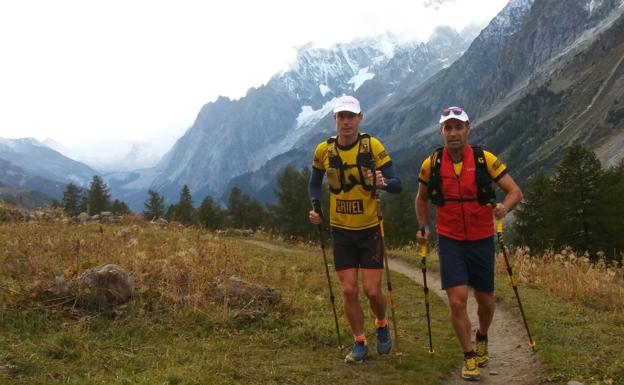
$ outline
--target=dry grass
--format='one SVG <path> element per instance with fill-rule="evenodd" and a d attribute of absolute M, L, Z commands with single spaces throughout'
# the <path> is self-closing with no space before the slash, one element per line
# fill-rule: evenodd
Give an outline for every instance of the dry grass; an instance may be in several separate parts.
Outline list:
<path fill-rule="evenodd" d="M 0 233 L 0 281 L 2 285 L 0 311 L 5 312 L 9 307 L 27 303 L 50 306 L 56 302 L 48 299 L 50 290 L 59 278 L 68 279 L 88 268 L 109 263 L 119 264 L 133 277 L 136 289 L 134 298 L 147 308 L 167 307 L 199 313 L 213 312 L 215 306 L 214 295 L 217 289 L 227 290 L 222 279 L 235 275 L 254 282 L 269 283 L 279 281 L 280 272 L 260 266 L 259 262 L 242 260 L 237 245 L 205 231 L 173 226 L 164 229 L 142 223 L 138 218 L 130 217 L 121 225 L 112 226 L 95 224 L 75 225 L 62 218 L 45 221 L 34 221 L 3 224 Z M 227 322 L 231 314 L 237 314 L 236 301 L 227 301 L 227 294 L 225 300 L 219 299 L 224 310 L 218 313 L 224 318 L 219 321 Z"/>
<path fill-rule="evenodd" d="M 621 262 L 606 263 L 602 258 L 596 263 L 591 263 L 587 255 L 577 255 L 569 247 L 557 252 L 550 250 L 539 256 L 529 256 L 527 248 L 519 248 L 510 256 L 513 264 L 512 268 L 515 275 L 521 283 L 538 286 L 549 294 L 596 310 L 624 314 L 624 269 Z M 499 255 L 497 259 L 497 268 L 499 275 L 506 275 L 506 268 L 503 256 Z"/>
<path fill-rule="evenodd" d="M 396 276 L 396 297 L 404 357 L 371 355 L 369 362 L 356 368 L 347 366 L 341 361 L 345 353 L 336 350 L 336 337 L 318 245 L 283 244 L 274 250 L 202 230 L 175 226 L 161 228 L 132 217 L 125 218 L 121 224 L 73 224 L 61 216 L 34 221 L 10 220 L 0 224 L 0 383 L 33 385 L 40 384 L 230 384 L 234 383 L 267 384 L 301 383 L 320 384 L 349 382 L 399 384 L 406 383 L 431 384 L 459 362 L 455 339 L 448 323 L 446 309 L 436 297 L 432 299 L 432 321 L 440 354 L 428 359 L 423 338 L 424 310 L 422 294 L 404 277 Z M 125 317 L 110 319 L 50 299 L 47 291 L 58 277 L 71 278 L 86 268 L 114 262 L 128 271 L 135 281 L 135 296 Z M 281 303 L 239 302 L 222 282 L 234 275 L 281 291 Z M 333 275 L 343 343 L 348 343 L 349 332 L 341 310 L 341 302 L 336 280 Z M 367 312 L 366 324 L 369 332 L 373 316 Z M 226 299 L 213 294 L 226 292 Z"/>

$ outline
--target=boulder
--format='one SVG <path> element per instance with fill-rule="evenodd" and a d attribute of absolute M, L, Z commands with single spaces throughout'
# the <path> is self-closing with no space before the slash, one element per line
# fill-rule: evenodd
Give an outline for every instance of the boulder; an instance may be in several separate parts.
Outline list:
<path fill-rule="evenodd" d="M 87 222 L 88 221 L 90 217 L 89 216 L 86 212 L 81 212 L 77 217 L 79 223 L 83 224 Z"/>
<path fill-rule="evenodd" d="M 110 313 L 117 314 L 126 307 L 132 297 L 134 289 L 134 282 L 128 273 L 121 267 L 115 264 L 108 264 L 89 269 L 83 272 L 69 281 L 67 286 L 70 295 L 74 297 L 76 305 L 80 307 L 105 313 Z"/>

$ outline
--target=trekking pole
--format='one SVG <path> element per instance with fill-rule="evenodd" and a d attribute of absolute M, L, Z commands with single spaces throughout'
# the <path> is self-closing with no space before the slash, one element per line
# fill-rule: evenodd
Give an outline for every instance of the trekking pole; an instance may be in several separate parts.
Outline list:
<path fill-rule="evenodd" d="M 377 216 L 380 228 L 379 251 L 383 256 L 385 268 L 388 293 L 394 334 L 394 338 L 396 346 L 396 355 L 401 355 L 399 347 L 398 330 L 395 313 L 391 279 L 387 255 L 385 251 L 384 236 L 384 225 L 381 206 L 380 194 L 376 186 L 376 169 L 374 159 L 371 159 L 372 186 L 371 195 L 376 200 L 377 212 Z"/>
<path fill-rule="evenodd" d="M 421 265 L 423 276 L 423 283 L 426 312 L 428 330 L 429 346 L 429 354 L 435 354 L 434 350 L 432 346 L 432 338 L 431 327 L 430 312 L 429 293 L 429 289 L 427 285 L 426 268 L 426 259 L 428 252 L 428 247 L 427 243 L 423 243 L 425 244 L 421 244 Z M 425 228 L 421 229 L 421 234 L 425 237 Z"/>
<path fill-rule="evenodd" d="M 502 250 L 506 265 L 508 275 L 518 303 L 524 325 L 528 335 L 530 348 L 535 352 L 536 350 L 536 344 L 530 332 L 521 301 L 519 295 L 517 286 L 517 282 L 513 274 L 511 266 L 509 262 L 505 246 L 503 240 L 503 224 L 502 219 L 497 219 L 496 230 L 500 249 Z"/>
<path fill-rule="evenodd" d="M 338 319 L 335 304 L 335 298 L 333 292 L 330 276 L 326 255 L 324 237 L 323 238 L 322 221 L 318 226 L 318 230 L 321 243 L 321 247 L 323 256 L 326 275 L 329 291 L 330 299 L 332 306 L 335 324 L 337 337 L 338 341 L 338 348 L 341 349 L 343 348 L 340 335 Z M 316 199 L 312 201 L 314 211 L 319 214 L 322 220 L 322 213 L 320 201 Z"/>

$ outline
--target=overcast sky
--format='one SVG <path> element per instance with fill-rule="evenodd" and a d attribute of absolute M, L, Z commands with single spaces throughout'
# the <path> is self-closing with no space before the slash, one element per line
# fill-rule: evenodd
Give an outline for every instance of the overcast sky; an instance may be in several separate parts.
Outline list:
<path fill-rule="evenodd" d="M 273 74 L 287 68 L 294 59 L 296 47 L 311 42 L 323 47 L 389 31 L 401 36 L 426 40 L 435 25 L 449 25 L 458 30 L 473 22 L 485 24 L 503 8 L 508 0 L 342 0 L 295 1 L 291 0 L 163 1 L 20 0 L 0 2 L 0 137 L 34 137 L 38 139 L 52 138 L 70 147 L 78 147 L 90 142 L 172 140 L 182 134 L 193 122 L 201 106 L 222 94 L 236 99 L 244 95 L 249 87 L 265 84 Z"/>

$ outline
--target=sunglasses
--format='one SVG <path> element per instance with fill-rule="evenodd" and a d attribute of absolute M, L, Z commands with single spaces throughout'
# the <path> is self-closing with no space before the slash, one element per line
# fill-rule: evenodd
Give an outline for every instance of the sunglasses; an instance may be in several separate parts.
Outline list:
<path fill-rule="evenodd" d="M 455 115 L 461 115 L 463 112 L 462 108 L 456 107 L 452 108 L 446 108 L 442 110 L 442 116 L 448 116 L 452 113 L 451 112 Z"/>

